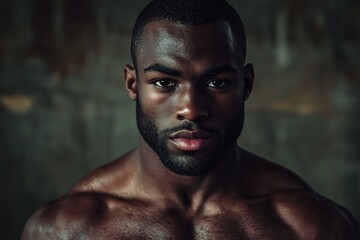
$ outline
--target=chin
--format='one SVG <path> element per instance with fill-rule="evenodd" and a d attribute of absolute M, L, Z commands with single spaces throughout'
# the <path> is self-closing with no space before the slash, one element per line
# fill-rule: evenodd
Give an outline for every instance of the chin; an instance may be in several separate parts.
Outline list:
<path fill-rule="evenodd" d="M 167 153 L 160 153 L 159 156 L 162 162 L 166 168 L 175 173 L 180 175 L 189 176 L 198 176 L 203 175 L 211 171 L 217 164 L 220 159 L 217 154 L 211 153 L 189 152 L 185 152 L 182 154 L 171 155 Z"/>

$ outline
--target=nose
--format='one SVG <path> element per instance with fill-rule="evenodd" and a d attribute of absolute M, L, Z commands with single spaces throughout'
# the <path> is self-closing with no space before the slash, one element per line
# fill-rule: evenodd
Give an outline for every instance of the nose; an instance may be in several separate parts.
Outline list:
<path fill-rule="evenodd" d="M 176 112 L 176 116 L 177 120 L 181 120 L 181 121 L 185 120 L 197 122 L 195 121 L 202 121 L 208 118 L 209 117 L 209 113 L 208 104 L 206 97 L 199 91 L 197 91 L 194 87 L 190 87 L 182 92 L 180 95 L 178 101 L 178 106 Z"/>

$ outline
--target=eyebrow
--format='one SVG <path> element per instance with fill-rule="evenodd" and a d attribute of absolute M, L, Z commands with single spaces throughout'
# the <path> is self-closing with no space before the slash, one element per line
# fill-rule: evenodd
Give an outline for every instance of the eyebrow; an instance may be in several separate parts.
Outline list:
<path fill-rule="evenodd" d="M 171 76 L 181 76 L 181 71 L 180 71 L 176 69 L 170 68 L 158 63 L 157 63 L 149 66 L 144 69 L 144 72 L 159 72 L 164 73 Z"/>
<path fill-rule="evenodd" d="M 210 76 L 215 76 L 222 73 L 229 72 L 237 73 L 238 71 L 233 67 L 229 65 L 223 65 L 221 66 L 211 67 L 203 71 L 200 75 L 201 78 L 212 77 Z M 159 72 L 172 76 L 180 76 L 183 74 L 179 70 L 168 67 L 158 63 L 156 63 L 149 66 L 144 69 L 144 72 L 150 72 L 154 71 L 155 72 Z"/>
<path fill-rule="evenodd" d="M 210 68 L 205 70 L 201 73 L 201 77 L 204 78 L 218 75 L 222 73 L 230 72 L 237 73 L 238 71 L 233 67 L 229 65 L 221 65 L 223 66 L 211 67 Z"/>

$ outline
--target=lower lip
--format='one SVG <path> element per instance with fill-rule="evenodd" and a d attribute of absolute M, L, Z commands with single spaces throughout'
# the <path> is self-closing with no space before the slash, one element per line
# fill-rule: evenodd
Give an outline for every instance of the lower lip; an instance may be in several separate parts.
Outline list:
<path fill-rule="evenodd" d="M 175 146 L 181 150 L 186 151 L 198 151 L 203 149 L 208 146 L 209 142 L 210 144 L 210 139 L 198 139 L 180 138 L 173 138 L 175 139 L 171 139 L 172 143 L 176 145 Z"/>

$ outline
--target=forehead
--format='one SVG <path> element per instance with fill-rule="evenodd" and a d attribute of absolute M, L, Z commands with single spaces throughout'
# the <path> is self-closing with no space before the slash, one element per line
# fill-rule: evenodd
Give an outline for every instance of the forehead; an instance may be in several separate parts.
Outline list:
<path fill-rule="evenodd" d="M 237 49 L 235 39 L 228 23 L 224 22 L 220 22 L 197 25 L 188 25 L 165 21 L 156 21 L 146 25 L 142 34 L 142 38 L 137 55 L 137 64 L 145 66 L 151 64 L 164 61 L 169 62 L 173 62 L 187 64 L 193 64 L 197 62 L 205 62 L 212 65 L 229 64 L 237 64 L 241 65 L 241 53 Z"/>

